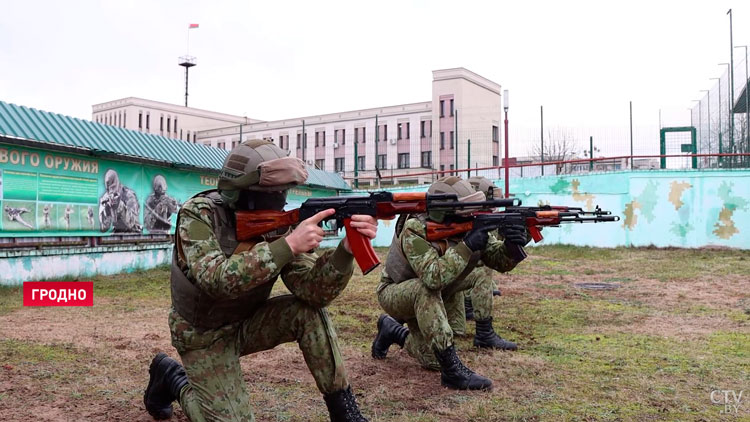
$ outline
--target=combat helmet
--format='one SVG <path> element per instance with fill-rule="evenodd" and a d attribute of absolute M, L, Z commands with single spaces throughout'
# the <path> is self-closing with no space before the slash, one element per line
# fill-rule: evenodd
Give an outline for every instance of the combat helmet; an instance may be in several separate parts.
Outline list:
<path fill-rule="evenodd" d="M 481 176 L 473 176 L 468 179 L 468 181 L 472 186 L 475 190 L 484 193 L 487 199 L 488 200 L 502 198 L 502 192 L 501 188 L 497 187 L 491 180 L 485 177 Z"/>
<path fill-rule="evenodd" d="M 305 182 L 308 174 L 303 162 L 299 158 L 288 157 L 288 152 L 281 149 L 270 140 L 246 140 L 230 151 L 225 160 L 219 176 L 218 188 L 224 201 L 230 206 L 238 200 L 240 191 L 275 192 L 284 191 Z"/>
<path fill-rule="evenodd" d="M 165 177 L 161 175 L 157 175 L 153 178 L 152 185 L 152 189 L 155 194 L 162 195 L 167 192 L 167 183 Z"/>
<path fill-rule="evenodd" d="M 428 189 L 428 194 L 455 194 L 460 202 L 470 202 L 483 201 L 485 198 L 484 193 L 476 191 L 468 181 L 464 180 L 457 176 L 448 176 L 437 180 Z M 442 222 L 448 214 L 453 214 L 460 215 L 476 211 L 474 210 L 463 210 L 453 211 L 433 210 L 428 212 L 430 219 L 437 222 Z"/>

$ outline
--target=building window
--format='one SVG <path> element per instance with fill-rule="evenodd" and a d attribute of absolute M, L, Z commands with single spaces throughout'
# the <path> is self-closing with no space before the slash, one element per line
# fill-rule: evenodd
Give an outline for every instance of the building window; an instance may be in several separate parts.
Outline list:
<path fill-rule="evenodd" d="M 443 150 L 445 149 L 445 134 L 444 132 L 440 132 L 440 149 Z"/>
<path fill-rule="evenodd" d="M 297 135 L 296 149 L 300 149 L 302 144 L 301 141 L 301 135 L 299 132 Z"/>
<path fill-rule="evenodd" d="M 190 132 L 189 130 L 185 133 L 187 134 L 186 141 L 190 142 Z"/>
<path fill-rule="evenodd" d="M 340 158 L 335 158 L 334 160 L 335 168 L 335 172 L 344 172 L 345 160 L 346 159 L 342 157 Z"/>
<path fill-rule="evenodd" d="M 452 131 L 450 131 L 450 149 L 454 149 L 454 132 Z"/>
<path fill-rule="evenodd" d="M 150 114 L 147 114 L 146 117 L 146 130 L 149 131 L 150 131 Z"/>
<path fill-rule="evenodd" d="M 315 162 L 315 167 L 321 170 L 324 170 L 325 168 L 325 160 L 323 159 L 316 159 Z"/>
<path fill-rule="evenodd" d="M 123 113 L 123 125 L 121 126 L 126 127 L 127 125 L 126 120 L 127 116 L 127 112 L 125 110 Z"/>
<path fill-rule="evenodd" d="M 168 117 L 167 122 L 167 132 L 170 133 L 171 131 L 171 118 Z"/>
<path fill-rule="evenodd" d="M 359 142 L 359 128 L 354 128 L 354 142 L 357 143 Z"/>
<path fill-rule="evenodd" d="M 493 166 L 497 166 L 499 165 L 498 156 L 493 155 L 492 160 Z"/>
<path fill-rule="evenodd" d="M 431 155 L 431 151 L 425 151 L 421 153 L 421 167 L 424 168 L 432 168 Z"/>
<path fill-rule="evenodd" d="M 495 142 L 499 142 L 499 133 L 498 126 L 493 125 L 492 128 L 492 141 Z"/>
<path fill-rule="evenodd" d="M 236 141 L 232 141 L 232 149 L 236 148 L 236 147 L 238 143 L 238 141 L 234 140 Z"/>
<path fill-rule="evenodd" d="M 346 143 L 346 134 L 345 129 L 342 129 L 341 132 L 341 145 L 345 145 Z"/>
<path fill-rule="evenodd" d="M 454 166 L 452 163 L 449 167 L 450 170 L 454 170 Z M 452 173 L 451 171 L 450 175 L 454 175 L 453 171 Z"/>
<path fill-rule="evenodd" d="M 406 169 L 410 167 L 410 154 L 408 153 L 399 153 L 398 156 L 398 168 L 401 169 Z"/>
<path fill-rule="evenodd" d="M 361 139 L 362 143 L 365 143 L 366 141 L 366 128 L 363 127 L 361 132 Z"/>
<path fill-rule="evenodd" d="M 399 123 L 397 125 L 397 140 L 401 140 L 402 138 L 402 125 L 403 124 Z"/>
<path fill-rule="evenodd" d="M 420 124 L 420 136 L 421 138 L 425 138 L 426 136 L 425 127 L 426 125 L 426 121 L 421 121 Z"/>
<path fill-rule="evenodd" d="M 364 170 L 365 168 L 365 156 L 360 156 L 357 158 L 357 162 L 358 170 Z"/>
<path fill-rule="evenodd" d="M 179 139 L 182 139 L 183 137 L 183 131 L 181 128 L 179 134 Z"/>
<path fill-rule="evenodd" d="M 387 167 L 387 154 L 377 155 L 377 168 L 380 169 L 386 169 Z"/>
<path fill-rule="evenodd" d="M 175 116 L 174 121 L 174 133 L 177 134 L 177 119 Z"/>
<path fill-rule="evenodd" d="M 217 143 L 217 148 L 221 149 L 225 149 L 225 142 L 222 141 Z"/>
<path fill-rule="evenodd" d="M 444 100 L 440 100 L 439 105 L 440 118 L 444 117 Z"/>
<path fill-rule="evenodd" d="M 196 143 L 197 141 L 197 132 L 194 132 L 193 135 L 193 143 Z"/>
<path fill-rule="evenodd" d="M 323 146 L 327 145 L 326 144 L 326 135 L 324 130 L 321 135 L 322 145 Z"/>
<path fill-rule="evenodd" d="M 138 128 L 139 130 L 142 129 L 142 116 L 143 118 L 142 112 L 139 112 L 138 124 Z"/>
<path fill-rule="evenodd" d="M 410 139 L 410 122 L 407 122 L 406 125 L 406 139 Z"/>
<path fill-rule="evenodd" d="M 450 99 L 450 116 L 454 116 L 454 99 Z"/>
<path fill-rule="evenodd" d="M 160 135 L 163 135 L 164 125 L 164 119 L 162 115 L 160 118 Z"/>
<path fill-rule="evenodd" d="M 320 134 L 319 132 L 315 132 L 315 146 L 318 147 L 319 145 L 319 138 Z"/>
<path fill-rule="evenodd" d="M 444 176 L 444 173 L 441 173 L 445 170 L 445 166 L 441 164 L 440 167 L 440 172 L 441 170 L 440 177 Z"/>

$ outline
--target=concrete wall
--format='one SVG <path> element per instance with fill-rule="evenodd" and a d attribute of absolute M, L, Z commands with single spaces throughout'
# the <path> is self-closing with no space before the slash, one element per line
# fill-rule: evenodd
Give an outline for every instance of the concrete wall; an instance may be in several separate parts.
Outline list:
<path fill-rule="evenodd" d="M 570 224 L 557 228 L 548 228 L 543 231 L 544 238 L 541 244 L 565 244 L 602 247 L 633 246 L 684 247 L 690 248 L 716 246 L 750 249 L 750 170 L 735 170 L 699 171 L 687 170 L 683 171 L 642 171 L 511 179 L 510 192 L 529 206 L 544 204 L 575 206 L 591 210 L 597 205 L 621 217 L 618 223 L 589 224 Z M 374 246 L 387 247 L 392 243 L 393 221 L 381 221 L 377 239 L 373 242 Z M 425 186 L 394 191 L 426 191 Z M 502 181 L 497 180 L 496 184 L 502 187 Z"/>
<path fill-rule="evenodd" d="M 0 285 L 19 285 L 26 281 L 37 281 L 67 277 L 73 277 L 84 278 L 96 275 L 107 275 L 153 268 L 170 262 L 172 250 L 172 244 L 155 244 L 153 245 L 131 245 L 85 248 L 59 248 L 28 251 L 0 251 Z"/>

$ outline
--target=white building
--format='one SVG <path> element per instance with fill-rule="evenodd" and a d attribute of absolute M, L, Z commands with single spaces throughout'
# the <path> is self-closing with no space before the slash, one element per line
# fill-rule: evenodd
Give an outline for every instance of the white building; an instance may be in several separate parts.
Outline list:
<path fill-rule="evenodd" d="M 375 183 L 377 167 L 385 183 L 429 182 L 434 176 L 428 173 L 435 170 L 448 172 L 455 169 L 498 166 L 500 153 L 501 91 L 500 85 L 464 68 L 433 70 L 432 85 L 432 98 L 424 102 L 380 107 L 271 121 L 264 121 L 135 98 L 130 98 L 94 105 L 92 119 L 98 122 L 191 141 L 229 150 L 242 140 L 269 138 L 282 148 L 322 170 L 339 172 L 350 181 L 355 177 L 355 157 L 359 184 Z"/>
<path fill-rule="evenodd" d="M 258 122 L 258 120 L 254 119 L 155 101 L 132 97 L 92 105 L 92 120 L 96 122 L 138 131 L 194 142 L 199 131 L 207 130 L 216 128 Z"/>
<path fill-rule="evenodd" d="M 354 177 L 356 148 L 358 180 L 362 183 L 374 183 L 376 162 L 381 175 L 390 184 L 391 176 L 410 175 L 437 170 L 449 171 L 455 168 L 457 158 L 458 168 L 475 167 L 497 166 L 499 161 L 499 129 L 502 111 L 500 85 L 463 68 L 433 70 L 432 99 L 424 102 L 380 107 L 271 121 L 263 121 L 237 126 L 201 131 L 197 135 L 197 141 L 208 145 L 230 149 L 241 140 L 270 138 L 281 147 L 290 151 L 290 155 L 302 158 L 309 164 L 324 170 L 338 172 L 351 181 Z M 416 176 L 395 178 L 397 182 L 429 182 L 433 176 L 426 174 Z M 458 145 L 456 145 L 456 117 L 458 117 Z M 303 145 L 303 127 L 308 144 Z M 472 152 L 468 153 L 469 138 Z"/>

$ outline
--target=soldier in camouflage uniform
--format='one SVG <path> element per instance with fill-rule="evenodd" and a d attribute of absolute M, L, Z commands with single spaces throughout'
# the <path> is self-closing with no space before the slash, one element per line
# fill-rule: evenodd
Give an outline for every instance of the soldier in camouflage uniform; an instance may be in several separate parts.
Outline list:
<path fill-rule="evenodd" d="M 142 227 L 139 221 L 140 205 L 136 194 L 134 190 L 120 183 L 119 176 L 115 170 L 110 169 L 105 172 L 104 180 L 105 184 L 105 193 L 100 197 L 99 204 L 99 218 L 101 231 L 105 232 L 113 227 L 113 233 L 141 233 Z"/>
<path fill-rule="evenodd" d="M 327 405 L 332 422 L 367 421 L 360 413 L 345 372 L 335 329 L 325 308 L 346 286 L 353 272 L 351 249 L 344 239 L 336 249 L 317 254 L 311 251 L 319 246 L 324 234 L 317 224 L 335 210 L 326 210 L 302 222 L 291 233 L 269 234 L 251 243 L 239 243 L 235 236 L 234 210 L 283 210 L 287 189 L 305 181 L 307 172 L 301 160 L 289 156 L 270 141 L 245 141 L 229 153 L 223 167 L 217 191 L 206 191 L 188 200 L 179 211 L 171 277 L 172 307 L 169 318 L 173 344 L 181 357 L 184 367 L 162 353 L 154 358 L 149 369 L 150 379 L 144 398 L 145 407 L 154 418 L 163 419 L 172 416 L 172 401 L 177 399 L 190 421 L 255 421 L 238 358 L 260 351 L 271 349 L 282 343 L 296 341 Z M 375 238 L 377 222 L 369 216 L 354 215 L 351 225 L 368 238 Z M 279 277 L 293 294 L 269 298 L 273 285 Z"/>
<path fill-rule="evenodd" d="M 493 302 L 491 296 L 496 295 L 494 282 L 488 283 L 477 283 L 483 287 L 490 286 L 493 290 L 489 292 L 474 288 L 457 294 L 457 298 L 450 303 L 446 303 L 446 309 L 450 325 L 455 335 L 466 335 L 466 319 L 476 320 L 476 331 L 474 342 L 474 347 L 490 348 L 506 350 L 517 350 L 517 345 L 496 335 L 492 327 Z M 502 198 L 502 191 L 487 178 L 480 176 L 474 176 L 467 180 L 475 191 L 482 192 L 488 200 Z M 480 262 L 477 267 L 470 275 L 485 278 L 492 280 L 493 270 Z M 493 232 L 489 234 L 491 240 L 499 236 L 498 232 Z"/>
<path fill-rule="evenodd" d="M 170 231 L 172 226 L 170 219 L 172 215 L 178 211 L 180 204 L 176 199 L 167 194 L 167 182 L 163 175 L 156 175 L 153 179 L 152 183 L 153 191 L 147 198 L 144 204 L 144 224 L 146 229 L 151 233 L 166 233 Z"/>
<path fill-rule="evenodd" d="M 372 345 L 373 358 L 385 359 L 389 345 L 396 343 L 403 347 L 426 368 L 441 370 L 441 384 L 450 388 L 464 390 L 482 390 L 491 388 L 492 381 L 466 368 L 456 354 L 451 327 L 448 322 L 446 307 L 456 301 L 456 293 L 473 288 L 489 292 L 491 302 L 492 278 L 479 276 L 475 269 L 480 259 L 486 265 L 499 271 L 511 271 L 525 256 L 520 239 L 525 239 L 526 228 L 521 225 L 509 225 L 502 228 L 505 241 L 494 238 L 490 241 L 490 229 L 474 229 L 461 238 L 452 238 L 439 242 L 426 241 L 426 220 L 440 222 L 461 218 L 462 211 L 457 211 L 458 216 L 442 211 L 425 215 L 413 216 L 405 221 L 402 227 L 397 227 L 377 292 L 380 305 L 388 313 L 378 319 L 378 333 Z M 461 201 L 484 200 L 484 194 L 475 191 L 468 182 L 454 176 L 439 180 L 429 187 L 428 193 L 456 194 Z M 408 328 L 401 326 L 395 319 L 406 321 Z"/>

